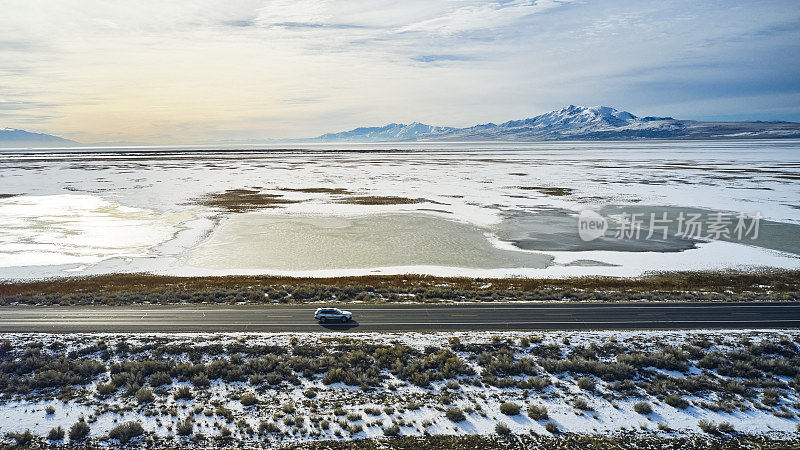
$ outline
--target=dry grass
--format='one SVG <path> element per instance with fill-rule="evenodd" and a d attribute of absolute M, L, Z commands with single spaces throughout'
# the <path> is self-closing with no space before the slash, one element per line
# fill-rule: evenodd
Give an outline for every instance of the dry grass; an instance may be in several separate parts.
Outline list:
<path fill-rule="evenodd" d="M 525 190 L 532 190 L 546 195 L 553 196 L 566 196 L 572 194 L 574 190 L 570 188 L 556 187 L 529 186 L 521 186 L 520 189 Z"/>
<path fill-rule="evenodd" d="M 747 272 L 729 271 L 683 272 L 658 273 L 638 278 L 592 277 L 557 279 L 487 278 L 437 277 L 421 275 L 379 275 L 324 278 L 306 278 L 274 276 L 177 277 L 142 274 L 114 274 L 76 278 L 56 279 L 28 282 L 7 282 L 0 284 L 0 298 L 16 295 L 67 294 L 82 292 L 123 292 L 157 290 L 200 290 L 210 288 L 236 288 L 280 286 L 314 286 L 390 288 L 408 290 L 438 287 L 467 290 L 485 290 L 484 286 L 490 284 L 492 290 L 530 292 L 546 290 L 551 291 L 610 291 L 631 293 L 674 292 L 751 293 L 756 294 L 763 293 L 794 294 L 800 292 L 800 270 L 772 270 Z"/>
<path fill-rule="evenodd" d="M 422 198 L 412 198 L 393 196 L 352 196 L 339 200 L 338 203 L 364 205 L 392 205 L 415 204 L 429 201 Z"/>
<path fill-rule="evenodd" d="M 338 188 L 316 187 L 311 187 L 309 188 L 280 188 L 279 190 L 290 192 L 313 193 L 320 193 L 338 195 L 342 195 L 349 194 L 352 192 L 344 188 Z"/>
<path fill-rule="evenodd" d="M 196 204 L 235 213 L 246 212 L 266 208 L 276 208 L 286 204 L 297 203 L 300 201 L 287 199 L 278 194 L 263 193 L 257 190 L 251 189 L 233 189 L 218 193 L 211 193 L 194 200 Z"/>

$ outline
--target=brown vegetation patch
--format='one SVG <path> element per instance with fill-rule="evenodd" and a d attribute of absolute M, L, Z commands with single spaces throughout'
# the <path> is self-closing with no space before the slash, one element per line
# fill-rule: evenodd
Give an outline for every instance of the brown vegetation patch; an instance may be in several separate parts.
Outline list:
<path fill-rule="evenodd" d="M 313 187 L 307 188 L 279 188 L 279 190 L 290 192 L 313 193 L 320 193 L 340 195 L 350 194 L 352 192 L 344 188 Z"/>
<path fill-rule="evenodd" d="M 338 302 L 359 301 L 402 301 L 435 302 L 466 301 L 549 301 L 555 299 L 603 302 L 630 301 L 800 301 L 800 270 L 773 270 L 747 272 L 725 271 L 658 273 L 638 278 L 592 277 L 559 279 L 479 278 L 438 277 L 419 275 L 378 275 L 323 278 L 308 278 L 269 276 L 179 277 L 140 274 L 118 274 L 24 282 L 0 282 L 0 304 L 93 304 L 180 303 L 246 301 L 253 303 L 271 303 L 273 294 L 284 302 L 297 303 L 335 296 Z"/>
<path fill-rule="evenodd" d="M 428 202 L 428 200 L 421 198 L 412 198 L 393 196 L 355 196 L 342 199 L 337 203 L 364 205 L 391 205 L 414 204 Z"/>
<path fill-rule="evenodd" d="M 220 193 L 211 193 L 194 200 L 197 204 L 223 210 L 229 212 L 239 213 L 251 211 L 264 208 L 276 208 L 285 204 L 298 203 L 298 200 L 285 199 L 282 195 L 266 193 L 251 189 L 231 189 Z"/>
<path fill-rule="evenodd" d="M 541 193 L 545 195 L 554 196 L 564 196 L 572 194 L 574 190 L 570 188 L 554 187 L 530 186 L 521 186 L 520 189 L 525 190 L 532 190 Z"/>

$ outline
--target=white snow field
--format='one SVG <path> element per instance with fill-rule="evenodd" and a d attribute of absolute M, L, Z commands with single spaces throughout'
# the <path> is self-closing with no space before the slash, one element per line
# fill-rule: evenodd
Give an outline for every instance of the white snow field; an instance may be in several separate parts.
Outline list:
<path fill-rule="evenodd" d="M 647 271 L 767 267 L 800 268 L 800 140 L 763 141 L 693 141 L 496 143 L 304 144 L 298 149 L 274 148 L 235 150 L 165 148 L 19 152 L 4 152 L 0 161 L 0 278 L 11 279 L 121 272 L 147 272 L 184 275 L 243 274 L 286 274 L 312 276 L 377 273 L 421 273 L 441 275 L 550 277 L 590 275 L 638 276 Z M 661 213 L 667 210 L 676 216 L 680 211 L 762 217 L 759 239 L 688 239 L 620 241 L 608 236 L 600 241 L 583 243 L 578 239 L 577 218 L 581 211 Z"/>

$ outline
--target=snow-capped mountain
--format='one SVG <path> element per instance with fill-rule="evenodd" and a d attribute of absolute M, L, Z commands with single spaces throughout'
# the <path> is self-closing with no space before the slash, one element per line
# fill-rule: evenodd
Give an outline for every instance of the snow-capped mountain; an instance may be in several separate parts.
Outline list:
<path fill-rule="evenodd" d="M 626 111 L 619 111 L 607 106 L 585 107 L 571 105 L 567 107 L 530 118 L 510 121 L 496 125 L 491 123 L 457 130 L 449 135 L 447 139 L 544 140 L 575 139 L 606 139 L 638 137 L 673 137 L 680 134 L 683 127 L 682 122 L 668 117 L 664 118 L 647 117 L 639 118 Z"/>
<path fill-rule="evenodd" d="M 414 122 L 410 124 L 400 124 L 394 123 L 381 127 L 360 127 L 349 131 L 325 134 L 313 139 L 316 140 L 330 142 L 367 142 L 390 141 L 402 141 L 415 140 L 423 136 L 434 136 L 458 130 L 456 128 L 446 127 L 438 127 Z"/>
<path fill-rule="evenodd" d="M 669 117 L 638 117 L 626 111 L 621 111 L 606 106 L 588 107 L 570 106 L 526 119 L 509 121 L 500 124 L 488 123 L 465 128 L 436 127 L 417 123 L 407 124 L 392 124 L 382 127 L 358 128 L 347 132 L 327 134 L 314 139 L 321 141 L 379 142 L 398 141 L 435 141 L 439 140 L 454 141 L 487 140 L 510 141 L 568 140 L 681 139 L 778 138 L 800 138 L 800 124 L 785 122 L 707 122 L 680 120 Z"/>
<path fill-rule="evenodd" d="M 9 128 L 0 128 L 0 147 L 23 147 L 32 146 L 36 147 L 51 146 L 61 146 L 76 145 L 77 142 L 47 134 L 29 132 L 24 130 Z"/>

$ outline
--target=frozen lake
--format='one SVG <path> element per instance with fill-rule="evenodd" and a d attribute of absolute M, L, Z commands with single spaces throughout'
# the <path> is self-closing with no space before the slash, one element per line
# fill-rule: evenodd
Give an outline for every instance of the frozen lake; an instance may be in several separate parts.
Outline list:
<path fill-rule="evenodd" d="M 221 149 L 176 148 L 12 151 L 0 151 L 0 279 L 144 271 L 169 274 L 293 274 L 310 276 L 373 273 L 420 273 L 479 276 L 641 275 L 644 271 L 757 267 L 800 268 L 800 141 L 605 142 L 569 143 L 304 145 L 300 148 Z M 579 233 L 579 218 L 600 217 L 606 228 L 592 237 Z"/>

